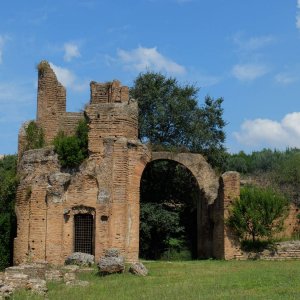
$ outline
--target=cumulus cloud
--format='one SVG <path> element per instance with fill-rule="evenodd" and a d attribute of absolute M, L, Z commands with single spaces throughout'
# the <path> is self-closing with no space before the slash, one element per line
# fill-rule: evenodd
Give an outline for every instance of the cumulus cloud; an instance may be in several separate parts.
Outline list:
<path fill-rule="evenodd" d="M 283 85 L 288 85 L 298 81 L 299 79 L 298 77 L 288 73 L 280 73 L 275 76 L 275 80 L 278 84 Z"/>
<path fill-rule="evenodd" d="M 164 71 L 171 74 L 181 75 L 186 73 L 185 67 L 177 63 L 158 52 L 156 47 L 151 48 L 147 48 L 139 46 L 139 47 L 130 51 L 122 50 L 124 49 L 119 49 L 117 53 L 119 61 L 124 65 L 126 69 L 134 70 L 139 72 L 144 71 L 148 68 L 156 71 Z"/>
<path fill-rule="evenodd" d="M 242 124 L 239 132 L 235 132 L 234 135 L 238 142 L 246 146 L 257 147 L 274 147 L 279 149 L 283 149 L 287 147 L 300 147 L 300 112 L 294 112 L 288 114 L 280 121 L 276 121 L 268 119 L 261 119 L 247 120 Z"/>
<path fill-rule="evenodd" d="M 80 92 L 88 88 L 88 84 L 86 82 L 82 83 L 79 83 L 78 80 L 77 76 L 71 71 L 69 69 L 58 66 L 50 62 L 50 65 L 57 77 L 57 78 L 62 85 L 67 88 L 71 88 L 72 90 Z"/>
<path fill-rule="evenodd" d="M 238 64 L 233 67 L 232 71 L 232 75 L 236 78 L 241 81 L 251 81 L 264 75 L 268 73 L 268 68 L 264 65 L 258 64 L 254 64 L 248 63 L 250 64 Z"/>
<path fill-rule="evenodd" d="M 64 56 L 64 60 L 68 62 L 72 60 L 74 58 L 80 57 L 81 56 L 78 45 L 77 45 L 74 43 L 65 43 L 64 45 L 64 49 L 65 53 Z"/>

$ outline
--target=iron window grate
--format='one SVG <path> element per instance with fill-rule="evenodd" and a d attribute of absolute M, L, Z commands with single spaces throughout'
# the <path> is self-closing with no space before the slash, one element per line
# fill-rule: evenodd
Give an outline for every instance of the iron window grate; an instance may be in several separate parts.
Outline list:
<path fill-rule="evenodd" d="M 75 228 L 75 244 L 74 248 L 75 252 L 80 252 L 84 253 L 93 254 L 93 216 L 89 214 L 78 214 L 74 216 Z"/>

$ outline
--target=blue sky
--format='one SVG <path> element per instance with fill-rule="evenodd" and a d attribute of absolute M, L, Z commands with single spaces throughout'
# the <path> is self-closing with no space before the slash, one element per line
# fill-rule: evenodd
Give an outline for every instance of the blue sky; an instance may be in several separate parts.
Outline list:
<path fill-rule="evenodd" d="M 169 76 L 175 76 L 181 83 L 193 83 L 200 87 L 199 105 L 207 94 L 215 98 L 224 97 L 224 118 L 228 122 L 226 146 L 231 152 L 260 150 L 265 147 L 281 149 L 288 147 L 300 147 L 300 0 L 254 0 L 250 1 L 232 0 L 110 0 L 57 0 L 23 1 L 12 0 L 1 3 L 0 17 L 0 154 L 16 153 L 17 149 L 17 132 L 23 122 L 35 118 L 36 111 L 37 65 L 44 58 L 51 63 L 59 79 L 67 88 L 67 111 L 79 111 L 89 99 L 89 82 L 93 80 L 103 82 L 118 79 L 124 84 L 130 86 L 137 75 L 147 69 L 161 72 Z"/>

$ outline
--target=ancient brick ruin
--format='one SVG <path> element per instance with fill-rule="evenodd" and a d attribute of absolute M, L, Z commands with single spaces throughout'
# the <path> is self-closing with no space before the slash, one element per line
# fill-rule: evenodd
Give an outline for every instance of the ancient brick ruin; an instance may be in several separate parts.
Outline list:
<path fill-rule="evenodd" d="M 55 264 L 63 264 L 66 258 L 75 251 L 90 252 L 98 260 L 108 248 L 118 248 L 128 261 L 137 261 L 139 248 L 139 193 L 141 176 L 145 167 L 150 161 L 162 159 L 173 160 L 187 167 L 198 181 L 200 194 L 198 208 L 198 256 L 231 259 L 240 254 L 240 250 L 235 238 L 224 224 L 229 204 L 239 195 L 240 184 L 239 174 L 235 172 L 228 172 L 219 177 L 200 154 L 153 152 L 138 140 L 138 103 L 129 97 L 129 90 L 117 81 L 103 83 L 90 82 L 91 94 L 90 102 L 82 113 L 74 113 L 66 112 L 66 90 L 58 81 L 54 72 L 46 62 L 41 63 L 38 78 L 37 115 L 36 121 L 39 127 L 43 128 L 48 146 L 42 149 L 24 151 L 25 135 L 22 127 L 19 136 L 19 166 L 20 184 L 17 191 L 16 210 L 18 226 L 14 247 L 14 263 L 19 264 L 27 262 L 45 261 Z M 78 122 L 85 115 L 88 120 L 89 132 L 89 140 L 88 144 L 89 156 L 82 164 L 76 173 L 61 168 L 56 154 L 51 143 L 59 131 L 63 131 L 67 134 L 73 134 Z"/>

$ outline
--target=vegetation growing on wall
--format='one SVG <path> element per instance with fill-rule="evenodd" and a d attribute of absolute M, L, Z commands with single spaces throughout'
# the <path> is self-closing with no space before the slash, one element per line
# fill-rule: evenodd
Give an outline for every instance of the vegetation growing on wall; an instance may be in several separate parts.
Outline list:
<path fill-rule="evenodd" d="M 59 132 L 54 141 L 55 151 L 58 155 L 61 166 L 65 168 L 76 168 L 82 163 L 84 159 L 88 157 L 88 125 L 86 119 L 80 121 L 77 127 L 75 135 L 69 136 L 65 135 L 64 132 Z"/>
<path fill-rule="evenodd" d="M 38 75 L 40 76 L 44 75 L 43 74 L 50 66 L 48 62 L 49 61 L 43 60 L 37 65 Z"/>
<path fill-rule="evenodd" d="M 14 211 L 15 198 L 18 181 L 16 174 L 17 155 L 8 155 L 0 160 L 0 270 L 2 270 L 8 266 L 12 263 L 13 243 L 13 239 L 15 235 L 16 226 L 15 223 L 16 221 Z"/>
<path fill-rule="evenodd" d="M 286 198 L 280 194 L 268 188 L 266 189 L 250 186 L 248 186 L 241 189 L 241 193 L 240 198 L 233 203 L 231 211 L 227 221 L 227 223 L 234 231 L 238 235 L 242 241 L 251 240 L 254 245 L 258 239 L 266 239 L 270 241 L 275 233 L 280 232 L 283 228 L 283 222 L 285 218 L 288 207 L 288 202 Z"/>
<path fill-rule="evenodd" d="M 43 129 L 38 127 L 35 121 L 30 121 L 26 127 L 25 129 L 25 133 L 26 143 L 24 149 L 26 151 L 32 149 L 37 149 L 41 148 L 45 146 L 44 134 Z"/>

